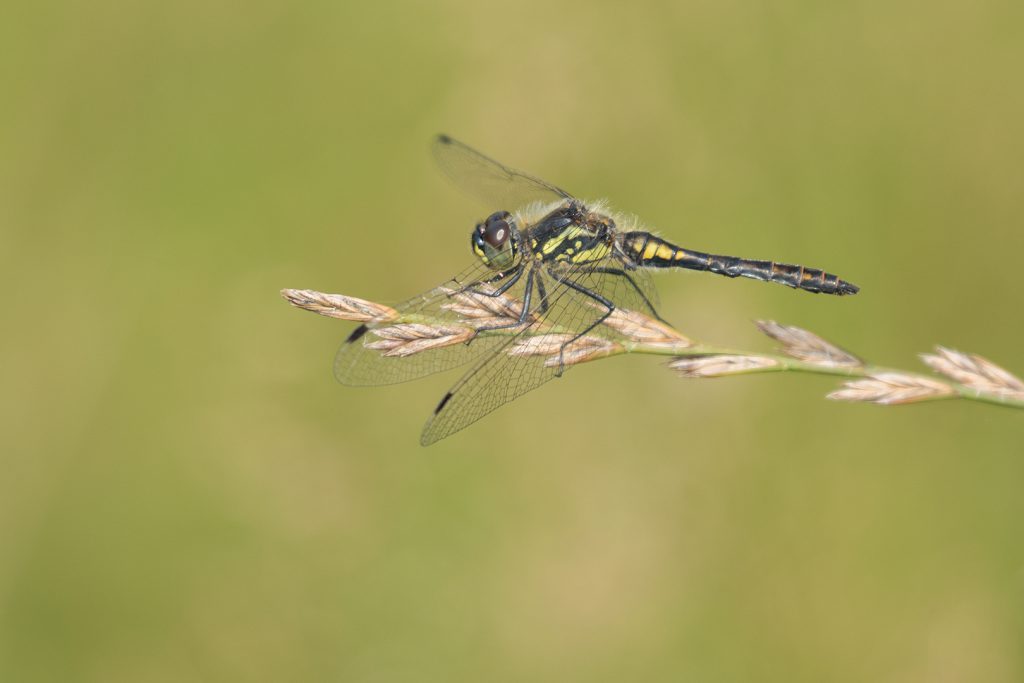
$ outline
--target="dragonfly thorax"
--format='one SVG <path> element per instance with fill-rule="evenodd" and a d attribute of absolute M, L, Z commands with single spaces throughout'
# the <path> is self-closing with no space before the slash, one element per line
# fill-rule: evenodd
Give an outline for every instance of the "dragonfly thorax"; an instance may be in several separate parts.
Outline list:
<path fill-rule="evenodd" d="M 471 238 L 471 244 L 474 252 L 490 269 L 499 270 L 507 268 L 514 263 L 518 250 L 516 229 L 511 214 L 505 210 L 494 213 L 484 221 L 477 224 L 473 231 Z"/>
<path fill-rule="evenodd" d="M 560 206 L 549 212 L 529 229 L 529 245 L 535 259 L 546 263 L 578 265 L 600 261 L 609 255 L 615 232 L 615 222 L 610 216 L 596 210 L 592 210 L 577 200 L 566 205 Z"/>

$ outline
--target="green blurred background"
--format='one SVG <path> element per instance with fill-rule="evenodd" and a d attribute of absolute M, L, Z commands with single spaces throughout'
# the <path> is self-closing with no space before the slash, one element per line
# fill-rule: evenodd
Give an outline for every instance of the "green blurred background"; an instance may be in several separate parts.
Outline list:
<path fill-rule="evenodd" d="M 582 367 L 429 450 L 417 446 L 421 425 L 456 374 L 378 390 L 341 387 L 331 377 L 332 354 L 353 325 L 290 309 L 277 290 L 297 286 L 394 301 L 436 284 L 469 263 L 468 229 L 486 210 L 453 190 L 431 166 L 428 140 L 441 130 L 587 197 L 608 197 L 686 247 L 823 266 L 861 285 L 862 294 L 845 300 L 687 272 L 659 276 L 663 314 L 689 335 L 730 346 L 769 349 L 749 321 L 764 317 L 809 328 L 879 363 L 909 367 L 936 342 L 977 353 L 1024 372 L 1019 274 L 1024 146 L 1024 6 L 1019 2 L 682 2 L 658 4 L 520 2 L 496 7 L 462 0 L 402 3 L 42 2 L 5 5 L 0 22 L 0 261 L 5 283 L 0 406 L 0 681 L 1009 681 L 1024 678 L 1024 453 L 1019 412 L 964 402 L 893 408 L 828 403 L 829 378 L 777 375 L 705 381 L 681 381 L 652 357 L 623 357 Z"/>

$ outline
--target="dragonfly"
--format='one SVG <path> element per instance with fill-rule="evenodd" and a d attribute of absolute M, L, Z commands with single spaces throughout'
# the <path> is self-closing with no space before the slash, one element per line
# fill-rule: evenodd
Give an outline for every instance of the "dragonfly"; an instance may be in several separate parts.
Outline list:
<path fill-rule="evenodd" d="M 334 374 L 342 384 L 359 386 L 401 383 L 468 364 L 470 369 L 443 395 L 424 427 L 420 443 L 425 446 L 452 435 L 505 404 L 562 374 L 568 365 L 560 359 L 563 351 L 588 335 L 601 334 L 600 327 L 616 310 L 637 311 L 661 321 L 651 271 L 679 268 L 778 283 L 809 292 L 843 296 L 858 293 L 858 287 L 824 270 L 797 265 L 711 254 L 679 247 L 643 228 L 638 219 L 610 211 L 604 203 L 584 201 L 553 184 L 507 166 L 446 135 L 437 135 L 432 146 L 437 165 L 455 184 L 496 211 L 474 225 L 469 238 L 475 258 L 471 266 L 444 283 L 393 307 L 398 317 L 408 321 L 430 321 L 433 330 L 470 329 L 472 333 L 454 337 L 456 341 L 410 353 L 386 353 L 388 336 L 396 329 L 391 321 L 370 321 L 354 329 L 335 356 Z M 559 362 L 535 355 L 515 353 L 516 345 L 547 330 L 560 331 Z M 484 310 L 502 310 L 502 316 L 473 317 L 472 305 Z"/>

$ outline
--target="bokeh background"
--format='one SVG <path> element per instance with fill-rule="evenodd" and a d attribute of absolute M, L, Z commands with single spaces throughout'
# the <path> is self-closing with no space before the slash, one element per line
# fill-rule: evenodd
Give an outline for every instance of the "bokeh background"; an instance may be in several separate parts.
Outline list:
<path fill-rule="evenodd" d="M 807 327 L 879 363 L 910 368 L 936 342 L 981 354 L 1023 372 L 1021 301 L 1024 7 L 1020 2 L 683 2 L 639 4 L 612 2 L 146 2 L 45 0 L 4 6 L 0 32 L 0 260 L 6 295 L 0 339 L 0 681 L 1010 681 L 1024 678 L 1023 416 L 997 407 L 955 402 L 892 409 L 826 402 L 829 378 L 775 375 L 704 381 L 679 380 L 654 357 L 616 358 L 580 368 L 429 450 L 418 447 L 419 428 L 456 374 L 378 390 L 340 387 L 330 375 L 333 352 L 353 326 L 289 308 L 277 291 L 304 287 L 395 301 L 438 283 L 469 263 L 468 228 L 487 210 L 458 193 L 431 167 L 429 138 L 441 130 L 587 197 L 608 197 L 686 247 L 827 267 L 863 287 L 857 298 L 815 297 L 776 286 L 691 273 L 659 275 L 663 314 L 689 335 L 730 346 L 769 349 L 750 322 L 762 317 Z"/>

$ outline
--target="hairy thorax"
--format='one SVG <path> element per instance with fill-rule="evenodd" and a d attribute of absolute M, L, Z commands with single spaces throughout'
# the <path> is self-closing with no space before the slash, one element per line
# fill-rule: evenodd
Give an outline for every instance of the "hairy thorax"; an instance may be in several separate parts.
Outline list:
<path fill-rule="evenodd" d="M 517 223 L 525 238 L 526 244 L 534 259 L 549 264 L 577 265 L 596 262 L 606 258 L 616 247 L 616 240 L 619 235 L 617 221 L 620 217 L 608 212 L 602 202 L 589 203 L 565 200 L 547 204 L 533 204 L 516 212 Z"/>

